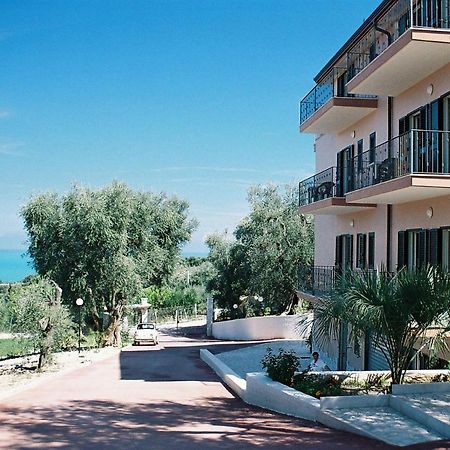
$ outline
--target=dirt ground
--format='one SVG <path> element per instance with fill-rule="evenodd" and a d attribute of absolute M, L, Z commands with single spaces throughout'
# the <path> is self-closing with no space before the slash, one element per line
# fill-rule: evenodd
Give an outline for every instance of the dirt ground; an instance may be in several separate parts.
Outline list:
<path fill-rule="evenodd" d="M 26 357 L 5 360 L 0 362 L 0 399 L 16 393 L 22 389 L 27 388 L 32 384 L 43 381 L 70 370 L 85 366 L 113 355 L 119 353 L 119 349 L 109 347 L 101 349 L 82 351 L 79 355 L 77 351 L 63 352 L 54 354 L 54 358 L 53 363 L 41 371 L 37 371 L 38 355 Z"/>

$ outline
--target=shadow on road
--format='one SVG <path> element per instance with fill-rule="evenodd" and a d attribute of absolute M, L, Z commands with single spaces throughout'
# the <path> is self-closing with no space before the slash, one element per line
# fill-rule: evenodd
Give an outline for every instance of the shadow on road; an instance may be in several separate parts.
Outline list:
<path fill-rule="evenodd" d="M 73 401 L 62 406 L 52 407 L 39 407 L 25 411 L 19 408 L 6 408 L 2 410 L 1 418 L 3 431 L 15 433 L 20 431 L 21 440 L 8 447 L 14 449 L 37 448 L 116 449 L 281 449 L 287 448 L 318 449 L 359 449 L 363 448 L 386 449 L 392 447 L 354 436 L 350 442 L 345 440 L 346 434 L 311 424 L 300 421 L 295 422 L 290 418 L 274 415 L 258 409 L 244 406 L 238 399 L 204 398 L 201 404 L 182 404 L 165 401 L 148 404 L 136 404 L 132 405 L 107 401 Z"/>
<path fill-rule="evenodd" d="M 123 350 L 120 354 L 120 371 L 122 380 L 142 380 L 151 382 L 188 381 L 217 381 L 217 377 L 209 367 L 200 359 L 199 354 L 200 349 L 207 349 L 213 353 L 217 353 L 234 350 L 238 348 L 243 348 L 253 344 L 244 343 L 240 344 L 229 344 L 221 342 L 207 341 L 199 342 L 197 339 L 196 344 L 191 344 L 190 341 L 177 343 L 170 343 L 167 347 L 163 341 L 161 346 L 155 346 L 135 347 Z"/>

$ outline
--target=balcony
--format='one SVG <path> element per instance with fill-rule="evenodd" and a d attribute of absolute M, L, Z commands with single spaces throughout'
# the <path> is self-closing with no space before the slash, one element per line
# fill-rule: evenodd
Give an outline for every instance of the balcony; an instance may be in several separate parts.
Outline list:
<path fill-rule="evenodd" d="M 337 269 L 333 266 L 300 266 L 298 273 L 298 292 L 308 300 L 312 300 L 316 297 L 330 297 L 335 287 L 337 273 Z"/>
<path fill-rule="evenodd" d="M 336 167 L 331 167 L 323 171 L 306 179 L 299 183 L 299 212 L 302 214 L 344 214 L 359 211 L 364 208 L 371 208 L 377 205 L 371 205 L 359 204 L 353 205 L 347 203 L 345 197 L 338 197 L 336 187 L 337 186 Z"/>
<path fill-rule="evenodd" d="M 355 273 L 363 274 L 370 277 L 378 276 L 387 277 L 391 277 L 395 276 L 395 272 L 381 271 L 377 269 L 362 269 L 343 268 L 336 266 L 305 266 L 301 265 L 298 269 L 298 292 L 301 297 L 314 303 L 320 298 L 330 298 L 336 292 L 342 289 Z"/>
<path fill-rule="evenodd" d="M 354 94 L 369 93 L 384 96 L 397 96 L 450 62 L 450 0 L 398 0 L 379 18 L 374 22 L 374 26 L 362 36 L 347 54 L 347 62 L 348 78 L 347 91 Z"/>
<path fill-rule="evenodd" d="M 354 203 L 397 204 L 437 197 L 450 194 L 450 131 L 422 130 L 411 130 L 359 155 L 354 157 L 352 162 L 353 180 L 351 192 L 346 194 L 346 201 Z"/>
<path fill-rule="evenodd" d="M 346 68 L 333 68 L 329 74 L 306 95 L 304 99 L 300 102 L 299 111 L 299 115 L 300 131 L 310 133 L 336 133 L 348 127 L 376 109 L 378 102 L 375 96 L 348 94 L 345 86 L 347 79 Z"/>

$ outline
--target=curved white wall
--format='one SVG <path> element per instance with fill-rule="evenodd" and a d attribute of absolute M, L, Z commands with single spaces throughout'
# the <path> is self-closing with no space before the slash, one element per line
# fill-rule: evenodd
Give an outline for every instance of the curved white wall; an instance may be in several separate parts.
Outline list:
<path fill-rule="evenodd" d="M 245 341 L 246 340 L 283 339 L 307 339 L 309 332 L 309 325 L 307 330 L 298 326 L 299 322 L 310 316 L 308 313 L 304 315 L 278 316 L 272 316 L 256 317 L 218 322 L 214 322 L 212 326 L 212 334 L 216 339 Z"/>

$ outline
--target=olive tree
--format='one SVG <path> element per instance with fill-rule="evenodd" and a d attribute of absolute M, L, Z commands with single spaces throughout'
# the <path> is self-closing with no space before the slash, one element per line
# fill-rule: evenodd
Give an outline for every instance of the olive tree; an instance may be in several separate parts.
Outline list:
<path fill-rule="evenodd" d="M 71 321 L 69 311 L 61 302 L 61 289 L 52 281 L 38 277 L 29 283 L 12 285 L 5 295 L 6 302 L 10 316 L 10 328 L 12 332 L 31 340 L 39 352 L 38 368 L 44 367 L 51 359 L 53 350 L 65 347 L 71 343 L 74 336 L 74 325 Z"/>
<path fill-rule="evenodd" d="M 120 345 L 120 324 L 125 304 L 141 291 L 142 286 L 161 285 L 168 279 L 173 271 L 182 245 L 189 240 L 196 223 L 188 218 L 188 203 L 175 197 L 147 192 L 135 192 L 122 183 L 115 182 L 99 191 L 77 186 L 66 194 L 45 193 L 32 198 L 22 210 L 22 214 L 29 239 L 29 252 L 37 272 L 56 281 L 63 288 L 63 301 L 73 307 L 76 298 L 81 297 L 85 300 L 87 319 L 97 331 L 102 331 L 102 315 L 105 310 L 110 318 L 104 334 L 104 344 Z"/>
<path fill-rule="evenodd" d="M 230 307 L 234 304 L 238 304 L 245 309 L 240 298 L 263 298 L 263 303 L 258 307 L 269 308 L 275 314 L 289 312 L 296 299 L 298 268 L 300 264 L 309 265 L 313 258 L 313 224 L 311 218 L 298 214 L 298 193 L 294 187 L 288 186 L 283 188 L 275 185 L 257 186 L 250 189 L 248 196 L 251 211 L 238 225 L 232 237 L 227 235 L 213 235 L 208 238 L 207 243 L 210 249 L 209 259 L 214 267 L 215 273 L 210 282 L 209 287 L 220 306 Z"/>

